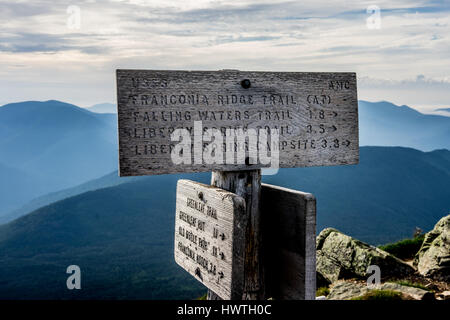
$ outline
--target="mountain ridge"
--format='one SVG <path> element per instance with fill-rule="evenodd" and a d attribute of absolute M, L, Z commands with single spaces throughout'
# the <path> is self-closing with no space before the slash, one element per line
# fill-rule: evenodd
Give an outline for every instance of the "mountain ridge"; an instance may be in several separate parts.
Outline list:
<path fill-rule="evenodd" d="M 5 214 L 6 208 L 13 209 L 38 196 L 54 191 L 70 187 L 96 178 L 117 168 L 117 160 L 116 151 L 117 139 L 116 116 L 97 114 L 71 104 L 64 103 L 54 100 L 44 102 L 30 101 L 5 105 L 0 108 L 0 162 L 20 171 L 27 173 L 34 178 L 34 191 L 26 198 L 20 187 L 8 189 L 6 193 L 0 194 L 0 214 Z M 10 180 L 15 178 L 9 174 Z M 18 202 L 19 197 L 22 202 Z"/>
<path fill-rule="evenodd" d="M 387 102 L 371 102 L 360 100 L 358 110 L 359 114 L 360 146 L 372 145 L 373 146 L 400 146 L 409 147 L 425 151 L 429 151 L 442 148 L 450 149 L 450 117 L 424 114 L 410 107 L 404 105 L 400 106 Z"/>
<path fill-rule="evenodd" d="M 3 216 L 0 216 L 0 224 L 6 223 L 26 214 L 52 203 L 86 192 L 105 188 L 145 178 L 144 176 L 132 177 L 119 177 L 117 170 L 96 179 L 90 180 L 74 187 L 68 188 L 58 191 L 45 194 L 33 199 L 24 205 L 14 210 Z"/>
<path fill-rule="evenodd" d="M 118 185 L 87 192 L 47 205 L 9 223 L 0 226 L 0 298 L 47 299 L 190 299 L 201 295 L 206 289 L 173 262 L 173 242 L 176 183 L 178 179 L 190 179 L 209 184 L 210 173 L 150 176 Z M 374 244 L 386 243 L 411 236 L 416 226 L 426 231 L 432 229 L 437 220 L 448 213 L 450 190 L 445 188 L 450 180 L 450 151 L 444 150 L 425 152 L 409 148 L 391 147 L 362 147 L 360 165 L 310 168 L 281 169 L 279 175 L 262 177 L 264 182 L 313 193 L 317 200 L 317 232 L 326 227 L 333 227 L 360 240 Z M 80 265 L 83 276 L 83 289 L 73 293 L 65 288 L 65 268 L 72 264 Z"/>
<path fill-rule="evenodd" d="M 377 177 L 382 173 L 386 174 L 382 177 L 386 180 L 394 175 L 401 176 L 403 180 L 397 179 L 397 192 L 409 185 L 405 180 L 416 179 L 412 184 L 419 189 L 423 187 L 419 183 L 426 182 L 431 184 L 435 181 L 447 182 L 450 177 L 450 151 L 446 149 L 435 150 L 430 152 L 426 152 L 406 147 L 372 147 L 361 147 L 361 161 L 359 165 L 322 167 L 280 169 L 279 174 L 272 176 L 263 176 L 263 182 L 274 184 L 286 187 L 315 193 L 313 189 L 317 189 L 319 194 L 328 188 L 328 193 L 333 189 L 341 190 L 346 182 L 343 177 L 362 188 L 366 182 L 376 182 L 376 179 L 368 179 L 368 174 L 372 174 L 372 178 Z M 118 177 L 116 172 L 112 172 L 103 177 L 70 189 L 62 190 L 63 198 L 58 199 L 57 202 L 76 197 L 87 192 L 93 192 L 107 188 L 113 188 L 126 184 L 135 183 L 143 180 L 147 181 L 162 181 L 167 187 L 167 181 L 171 181 L 173 185 L 166 191 L 170 193 L 175 189 L 174 185 L 179 175 L 165 175 L 134 177 Z M 438 187 L 434 188 L 450 196 L 450 190 Z M 407 164 L 411 168 L 405 168 L 405 156 L 409 157 Z M 160 187 L 147 190 L 151 192 L 162 189 Z M 378 188 L 385 189 L 382 183 L 376 185 Z M 321 183 L 325 179 L 329 180 L 327 184 Z M 208 183 L 210 179 L 204 179 L 204 183 Z M 298 183 L 306 183 L 303 187 Z M 422 170 L 427 165 L 427 171 Z M 366 185 L 373 188 L 375 185 Z M 204 173 L 209 177 L 209 173 Z M 194 174 L 184 174 L 189 176 Z M 389 239 L 393 241 L 399 239 Z M 384 160 L 383 164 L 380 159 Z M 360 174 L 361 170 L 364 174 Z"/>
<path fill-rule="evenodd" d="M 87 108 L 86 109 L 92 112 L 99 113 L 104 113 L 117 114 L 117 108 L 115 104 L 109 103 L 99 103 Z"/>
<path fill-rule="evenodd" d="M 439 109 L 435 109 L 435 111 L 442 111 L 449 112 L 450 114 L 450 108 L 437 108 Z"/>
<path fill-rule="evenodd" d="M 8 104 L 0 108 L 0 147 L 4 152 L 0 154 L 0 161 L 18 170 L 17 180 L 27 181 L 34 186 L 27 191 L 18 185 L 14 188 L 5 188 L 5 192 L 0 195 L 0 222 L 25 212 L 23 207 L 37 208 L 29 202 L 36 198 L 83 184 L 107 174 L 117 168 L 117 114 L 99 114 L 77 106 L 54 100 L 44 102 L 28 101 L 28 102 Z M 360 145 L 387 145 L 413 147 L 417 145 L 435 149 L 442 148 L 450 149 L 450 117 L 425 115 L 407 106 L 397 106 L 385 101 L 375 103 L 359 100 Z M 10 170 L 9 179 L 14 179 L 13 171 Z M 28 175 L 27 179 L 18 172 L 22 172 Z"/>

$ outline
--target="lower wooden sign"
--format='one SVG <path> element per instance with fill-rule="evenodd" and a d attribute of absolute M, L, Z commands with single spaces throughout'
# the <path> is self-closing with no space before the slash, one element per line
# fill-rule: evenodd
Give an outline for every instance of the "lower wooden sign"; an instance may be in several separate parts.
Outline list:
<path fill-rule="evenodd" d="M 177 184 L 174 255 L 175 255 L 175 262 L 223 299 L 230 300 L 240 300 L 243 292 L 244 278 L 244 256 L 246 224 L 247 220 L 245 206 L 245 200 L 240 196 L 222 189 L 187 180 L 179 180 Z"/>
<path fill-rule="evenodd" d="M 266 278 L 266 286 L 267 296 L 279 300 L 314 300 L 316 289 L 316 246 L 315 242 L 316 236 L 316 200 L 312 194 L 262 183 L 261 192 L 261 204 L 262 216 L 264 220 L 263 237 L 264 247 Z"/>

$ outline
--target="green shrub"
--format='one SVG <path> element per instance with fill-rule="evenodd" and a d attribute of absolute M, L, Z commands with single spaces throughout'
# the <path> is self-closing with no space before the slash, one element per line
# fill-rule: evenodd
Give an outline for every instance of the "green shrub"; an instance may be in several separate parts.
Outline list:
<path fill-rule="evenodd" d="M 419 250 L 422 244 L 424 239 L 424 235 L 420 235 L 412 239 L 406 239 L 393 243 L 379 246 L 379 248 L 401 259 L 413 259 L 415 255 Z"/>
<path fill-rule="evenodd" d="M 402 294 L 399 292 L 394 291 L 390 290 L 372 290 L 362 295 L 364 296 L 356 297 L 352 298 L 351 300 L 379 300 L 383 301 L 398 300 L 402 300 Z"/>
<path fill-rule="evenodd" d="M 421 284 L 416 282 L 412 282 L 407 280 L 399 280 L 397 281 L 393 281 L 396 283 L 405 286 L 417 288 L 432 292 L 433 291 Z"/>
<path fill-rule="evenodd" d="M 330 291 L 328 287 L 322 287 L 318 288 L 316 292 L 316 296 L 326 296 L 328 295 Z"/>

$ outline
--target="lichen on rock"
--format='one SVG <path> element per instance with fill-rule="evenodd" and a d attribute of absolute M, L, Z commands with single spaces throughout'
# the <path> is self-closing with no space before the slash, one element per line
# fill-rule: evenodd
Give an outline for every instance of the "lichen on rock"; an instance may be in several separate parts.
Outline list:
<path fill-rule="evenodd" d="M 419 251 L 415 257 L 414 264 L 417 268 L 420 274 L 424 276 L 447 282 L 450 281 L 450 215 L 447 215 L 438 221 L 433 230 L 432 230 L 425 235 L 424 241 Z"/>
<path fill-rule="evenodd" d="M 390 282 L 383 283 L 371 288 L 368 287 L 362 283 L 358 282 L 343 280 L 341 280 L 334 283 L 331 287 L 330 293 L 327 297 L 327 300 L 347 300 L 365 295 L 373 290 L 384 290 L 398 292 L 402 294 L 402 299 L 413 300 L 434 300 L 434 295 L 430 292 L 422 289 Z"/>
<path fill-rule="evenodd" d="M 386 252 L 380 249 L 362 242 L 342 233 L 336 229 L 328 228 L 322 231 L 318 236 L 316 242 L 317 272 L 327 280 L 332 283 L 340 279 L 359 278 L 367 278 L 367 268 L 371 265 L 377 265 L 381 271 L 381 277 L 401 277 L 415 272 L 414 268 L 401 260 Z"/>

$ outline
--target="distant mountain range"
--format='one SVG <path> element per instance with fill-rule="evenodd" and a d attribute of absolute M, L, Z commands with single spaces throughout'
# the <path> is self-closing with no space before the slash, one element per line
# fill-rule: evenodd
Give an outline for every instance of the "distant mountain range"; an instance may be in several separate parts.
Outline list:
<path fill-rule="evenodd" d="M 450 117 L 437 115 L 431 115 L 423 114 L 407 106 L 397 106 L 388 102 L 375 102 L 359 101 L 359 119 L 360 141 L 361 146 L 371 145 L 376 146 L 400 146 L 409 147 L 424 151 L 428 151 L 445 148 L 450 150 Z"/>
<path fill-rule="evenodd" d="M 117 107 L 115 104 L 107 103 L 103 103 L 101 104 L 97 104 L 92 106 L 86 109 L 92 112 L 101 113 L 109 113 L 114 114 L 112 113 L 117 113 Z"/>
<path fill-rule="evenodd" d="M 85 109 L 58 101 L 35 102 L 31 101 L 0 106 L 0 223 L 0 235 L 0 298 L 43 299 L 47 298 L 68 299 L 188 299 L 198 297 L 205 289 L 173 262 L 173 235 L 176 180 L 183 178 L 209 183 L 210 173 L 122 178 L 117 177 L 117 117 L 114 104 L 104 104 Z M 277 175 L 263 177 L 264 182 L 313 193 L 317 199 L 317 232 L 326 227 L 334 227 L 345 233 L 372 244 L 380 244 L 411 236 L 415 226 L 429 231 L 439 218 L 450 212 L 450 150 L 450 123 L 450 117 L 422 114 L 406 106 L 399 107 L 387 102 L 359 102 L 360 145 L 382 145 L 383 147 L 360 147 L 360 165 L 350 166 L 282 169 Z M 70 291 L 65 288 L 66 268 L 71 264 L 80 265 L 83 276 L 83 291 Z"/>
<path fill-rule="evenodd" d="M 30 101 L 5 105 L 0 108 L 0 173 L 4 172 L 0 184 L 0 223 L 28 212 L 26 208 L 36 209 L 40 199 L 28 204 L 32 199 L 75 186 L 103 176 L 117 169 L 117 115 L 103 112 L 116 111 L 116 106 L 108 103 L 96 105 L 87 110 L 73 105 L 57 101 L 49 101 L 43 102 Z M 387 102 L 373 103 L 359 100 L 359 113 L 360 145 L 405 146 L 427 151 L 442 148 L 450 149 L 450 117 L 429 115 L 425 115 L 405 106 L 399 107 Z"/>
<path fill-rule="evenodd" d="M 276 175 L 262 179 L 269 183 L 312 193 L 317 197 L 317 226 L 319 231 L 328 226 L 334 227 L 345 233 L 372 244 L 381 244 L 411 237 L 416 226 L 426 230 L 432 229 L 435 222 L 450 212 L 450 151 L 445 149 L 428 152 L 422 152 L 414 149 L 399 147 L 360 147 L 360 164 L 351 166 L 298 168 L 294 169 L 283 169 Z"/>
<path fill-rule="evenodd" d="M 2 215 L 11 210 L 19 206 L 42 193 L 50 191 L 44 188 L 41 189 L 41 193 L 38 191 L 41 185 L 44 185 L 43 178 L 24 171 L 20 169 L 8 166 L 4 164 L 0 163 L 0 220 Z"/>
<path fill-rule="evenodd" d="M 108 173 L 117 168 L 117 136 L 116 115 L 94 113 L 70 104 L 54 101 L 39 102 L 31 101 L 11 104 L 0 107 L 0 171 L 4 172 L 0 184 L 7 184 L 0 196 L 0 217 L 12 210 L 38 196 L 89 181 Z"/>
<path fill-rule="evenodd" d="M 450 114 L 450 108 L 437 108 L 439 109 L 435 109 L 435 111 L 440 111 L 449 112 Z"/>
<path fill-rule="evenodd" d="M 54 192 L 37 197 L 24 205 L 0 217 L 0 224 L 8 222 L 44 206 L 85 192 L 109 187 L 146 178 L 147 177 L 119 177 L 118 172 L 114 171 L 104 176 L 73 187 Z M 0 189 L 2 186 L 0 180 Z"/>
<path fill-rule="evenodd" d="M 172 243 L 174 220 L 173 204 L 175 199 L 173 188 L 179 178 L 195 179 L 206 182 L 209 178 L 209 174 L 152 176 L 151 178 L 89 192 L 54 203 L 5 225 L 0 226 L 0 299 L 189 299 L 200 297 L 206 290 L 193 278 L 179 268 L 173 261 Z M 66 290 L 66 267 L 73 264 L 80 266 L 82 274 L 82 290 Z"/>
<path fill-rule="evenodd" d="M 204 293 L 205 289 L 194 279 L 175 265 L 173 257 L 173 239 L 176 181 L 183 178 L 209 183 L 210 173 L 152 176 L 127 179 L 122 184 L 87 192 L 52 203 L 0 227 L 0 299 L 9 298 L 34 299 L 38 298 L 97 299 L 192 299 Z M 393 147 L 361 147 L 361 164 L 350 166 L 284 169 L 274 176 L 264 176 L 262 181 L 313 193 L 317 199 L 317 232 L 326 227 L 334 227 L 345 233 L 373 244 L 379 244 L 411 236 L 416 226 L 426 231 L 432 229 L 434 223 L 450 211 L 450 150 L 438 150 L 426 153 L 409 148 Z M 77 292 L 70 291 L 65 288 L 65 268 L 72 264 L 78 264 L 82 270 L 83 289 Z M 112 174 L 96 181 L 95 188 L 117 183 Z M 67 196 L 74 190 L 65 192 Z"/>

